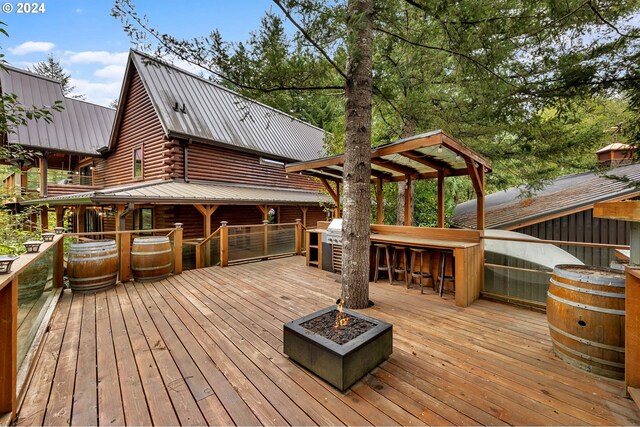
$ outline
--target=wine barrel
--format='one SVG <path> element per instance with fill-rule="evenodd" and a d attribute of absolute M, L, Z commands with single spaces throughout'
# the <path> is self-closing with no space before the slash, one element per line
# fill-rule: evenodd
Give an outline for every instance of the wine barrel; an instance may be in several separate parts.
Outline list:
<path fill-rule="evenodd" d="M 622 272 L 607 268 L 579 265 L 558 265 L 554 268 L 547 295 L 547 315 L 551 338 L 555 354 L 568 363 L 579 368 L 602 376 L 619 379 L 624 379 L 625 303 L 625 278 Z"/>
<path fill-rule="evenodd" d="M 69 280 L 69 286 L 74 291 L 97 291 L 111 287 L 116 283 L 118 268 L 118 253 L 115 240 L 98 240 L 89 242 L 73 243 L 70 248 L 70 252 L 67 265 L 67 273 Z"/>
<path fill-rule="evenodd" d="M 133 240 L 131 256 L 132 262 L 132 273 L 135 280 L 158 280 L 166 277 L 172 272 L 172 253 L 171 244 L 169 238 L 164 235 L 159 237 L 138 237 Z"/>

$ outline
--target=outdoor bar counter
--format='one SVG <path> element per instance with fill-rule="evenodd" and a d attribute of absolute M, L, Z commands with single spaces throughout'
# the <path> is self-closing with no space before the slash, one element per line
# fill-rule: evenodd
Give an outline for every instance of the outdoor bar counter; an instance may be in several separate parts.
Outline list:
<path fill-rule="evenodd" d="M 375 258 L 374 243 L 381 243 L 388 244 L 391 250 L 393 245 L 435 250 L 427 253 L 432 257 L 431 265 L 433 277 L 437 278 L 438 268 L 438 259 L 441 254 L 435 251 L 442 250 L 451 251 L 455 260 L 455 295 L 456 305 L 463 307 L 468 306 L 479 298 L 483 283 L 483 246 L 480 239 L 481 233 L 476 230 L 469 230 L 438 228 L 415 227 L 382 225 L 371 225 L 371 264 L 370 275 L 371 279 L 375 270 Z"/>

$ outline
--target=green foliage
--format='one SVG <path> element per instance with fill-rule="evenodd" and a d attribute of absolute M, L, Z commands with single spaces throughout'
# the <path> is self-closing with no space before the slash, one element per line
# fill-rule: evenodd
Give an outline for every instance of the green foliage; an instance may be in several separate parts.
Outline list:
<path fill-rule="evenodd" d="M 66 97 L 70 95 L 76 87 L 70 85 L 70 74 L 66 73 L 62 67 L 59 60 L 55 60 L 52 54 L 49 54 L 46 60 L 34 64 L 32 69 L 28 69 L 34 73 L 59 81 L 61 84 L 63 93 Z M 84 100 L 86 96 L 81 94 L 71 96 L 72 98 Z"/>
<path fill-rule="evenodd" d="M 37 212 L 38 207 L 29 207 L 20 212 L 12 211 L 5 206 L 0 209 L 0 255 L 11 255 L 16 256 L 26 252 L 23 243 L 26 241 L 39 238 L 40 232 L 33 232 L 29 230 L 31 214 Z"/>

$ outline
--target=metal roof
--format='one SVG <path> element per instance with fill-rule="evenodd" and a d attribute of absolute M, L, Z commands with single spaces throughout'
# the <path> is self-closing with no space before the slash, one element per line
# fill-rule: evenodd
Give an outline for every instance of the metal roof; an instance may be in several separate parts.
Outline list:
<path fill-rule="evenodd" d="M 620 143 L 616 142 L 617 143 L 612 143 L 602 148 L 595 153 L 599 154 L 610 151 L 624 151 L 633 150 L 632 146 L 624 143 Z"/>
<path fill-rule="evenodd" d="M 107 147 L 115 116 L 115 110 L 79 100 L 68 98 L 63 95 L 61 84 L 55 80 L 13 67 L 6 66 L 6 70 L 0 70 L 0 86 L 3 93 L 12 93 L 18 96 L 18 100 L 24 107 L 45 107 L 54 105 L 55 101 L 62 101 L 63 111 L 52 111 L 53 122 L 48 123 L 43 120 L 28 120 L 27 125 L 17 127 L 16 131 L 8 135 L 8 143 L 14 143 L 42 150 L 60 151 L 70 153 L 97 155 L 100 148 Z"/>
<path fill-rule="evenodd" d="M 230 146 L 239 149 L 273 156 L 279 158 L 296 161 L 314 159 L 324 155 L 324 131 L 280 111 L 243 96 L 208 80 L 136 51 L 131 50 L 129 66 L 133 63 L 140 76 L 167 135 L 182 138 L 188 138 Z"/>
<path fill-rule="evenodd" d="M 25 201 L 24 204 L 31 204 L 46 203 L 50 205 L 54 205 L 128 202 L 166 204 L 192 204 L 196 203 L 217 204 L 301 204 L 316 205 L 325 200 L 329 200 L 327 196 L 315 191 L 298 190 L 272 187 L 263 187 L 214 183 L 203 183 L 175 181 L 154 181 L 138 184 L 108 188 L 92 191 Z"/>
<path fill-rule="evenodd" d="M 371 171 L 372 179 L 381 179 L 387 181 L 404 181 L 409 174 L 414 179 L 425 179 L 437 177 L 438 171 L 443 171 L 445 176 L 469 175 L 469 165 L 474 164 L 483 167 L 487 173 L 491 171 L 491 162 L 441 130 L 432 131 L 371 148 Z M 287 172 L 299 172 L 308 175 L 331 180 L 341 181 L 343 176 L 344 154 L 290 164 L 286 166 Z"/>
<path fill-rule="evenodd" d="M 632 184 L 640 182 L 640 163 L 616 167 L 608 171 L 604 175 L 591 172 L 564 176 L 557 179 L 529 198 L 521 197 L 523 187 L 515 187 L 485 196 L 486 228 L 513 229 L 526 223 L 534 223 L 541 222 L 552 216 L 560 215 L 564 212 L 582 208 L 587 209 L 595 203 L 637 194 L 639 190 Z M 472 200 L 456 206 L 452 220 L 454 225 L 465 228 L 476 228 L 476 200 Z"/>

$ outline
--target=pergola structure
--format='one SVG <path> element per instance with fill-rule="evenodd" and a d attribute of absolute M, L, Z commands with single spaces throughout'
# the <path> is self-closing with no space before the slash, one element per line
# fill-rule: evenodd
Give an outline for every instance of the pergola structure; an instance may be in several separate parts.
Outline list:
<path fill-rule="evenodd" d="M 491 171 L 491 162 L 441 130 L 437 130 L 371 148 L 371 180 L 376 186 L 377 212 L 377 223 L 383 223 L 383 199 L 382 190 L 384 182 L 406 182 L 409 188 L 412 181 L 423 179 L 438 179 L 438 206 L 437 227 L 445 227 L 445 177 L 470 175 L 477 198 L 477 229 L 484 229 L 485 223 L 484 207 L 485 185 L 485 174 Z M 292 173 L 301 173 L 319 178 L 336 204 L 338 214 L 340 203 L 340 188 L 343 177 L 344 154 L 286 165 L 286 171 Z M 405 191 L 405 211 L 404 225 L 411 225 L 411 196 L 410 191 Z"/>

